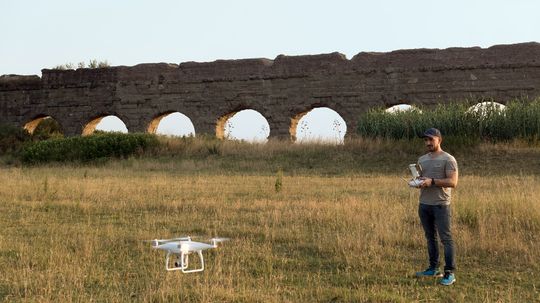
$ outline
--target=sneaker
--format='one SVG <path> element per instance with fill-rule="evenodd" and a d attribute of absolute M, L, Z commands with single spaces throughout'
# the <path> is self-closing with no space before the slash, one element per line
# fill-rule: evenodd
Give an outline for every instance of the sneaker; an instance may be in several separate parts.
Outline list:
<path fill-rule="evenodd" d="M 444 275 L 440 282 L 440 284 L 447 286 L 452 285 L 456 280 L 455 275 L 451 272 L 449 271 L 445 271 Z"/>
<path fill-rule="evenodd" d="M 416 272 L 416 276 L 419 277 L 441 277 L 443 276 L 439 269 L 437 268 L 429 268 L 425 270 L 420 272 Z"/>

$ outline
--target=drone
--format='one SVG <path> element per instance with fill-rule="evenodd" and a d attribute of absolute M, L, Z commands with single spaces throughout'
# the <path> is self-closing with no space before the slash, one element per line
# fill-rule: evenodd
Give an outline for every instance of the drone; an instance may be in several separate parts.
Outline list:
<path fill-rule="evenodd" d="M 202 252 L 204 250 L 212 249 L 218 247 L 218 243 L 230 240 L 227 238 L 213 238 L 207 241 L 211 243 L 208 243 L 192 241 L 191 236 L 181 237 L 169 239 L 157 239 L 151 240 L 152 246 L 153 248 L 167 251 L 165 263 L 165 267 L 167 271 L 173 271 L 180 270 L 184 273 L 200 272 L 204 270 L 204 260 Z M 189 254 L 196 253 L 199 257 L 201 267 L 189 269 Z M 178 257 L 171 267 L 170 260 L 171 255 L 175 255 Z"/>

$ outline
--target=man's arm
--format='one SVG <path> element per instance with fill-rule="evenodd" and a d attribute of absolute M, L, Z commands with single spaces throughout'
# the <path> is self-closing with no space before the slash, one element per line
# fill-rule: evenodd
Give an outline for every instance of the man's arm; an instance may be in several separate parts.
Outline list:
<path fill-rule="evenodd" d="M 435 185 L 433 186 L 440 187 L 447 187 L 454 188 L 457 186 L 458 180 L 458 172 L 459 171 L 455 170 L 453 171 L 449 171 L 446 173 L 447 177 L 443 179 L 435 179 L 423 177 L 419 178 L 424 181 L 420 187 L 428 187 L 432 186 L 432 183 L 434 179 L 435 181 Z"/>

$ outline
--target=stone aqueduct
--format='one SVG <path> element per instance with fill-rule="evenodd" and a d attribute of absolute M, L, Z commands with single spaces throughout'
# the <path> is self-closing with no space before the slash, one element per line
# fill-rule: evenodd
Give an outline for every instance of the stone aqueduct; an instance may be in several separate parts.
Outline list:
<path fill-rule="evenodd" d="M 207 63 L 188 62 L 179 64 L 141 64 L 131 67 L 122 66 L 93 69 L 61 70 L 43 69 L 41 78 L 36 76 L 5 75 L 0 77 L 0 122 L 22 127 L 45 116 L 52 116 L 62 127 L 66 136 L 80 135 L 101 117 L 115 115 L 123 120 L 130 132 L 145 132 L 154 130 L 160 117 L 172 112 L 180 112 L 190 118 L 197 134 L 216 134 L 219 138 L 225 120 L 239 110 L 252 109 L 262 114 L 270 124 L 270 137 L 294 137 L 296 124 L 302 115 L 315 107 L 328 107 L 339 113 L 346 122 L 349 130 L 355 130 L 360 115 L 369 108 L 379 106 L 389 107 L 396 104 L 429 105 L 457 100 L 488 99 L 502 103 L 517 98 L 535 98 L 540 96 L 540 43 L 530 43 L 494 46 L 486 49 L 476 48 L 464 48 L 400 50 L 387 53 L 360 53 L 349 60 L 339 53 L 303 56 L 279 56 L 274 59 L 219 60 Z"/>

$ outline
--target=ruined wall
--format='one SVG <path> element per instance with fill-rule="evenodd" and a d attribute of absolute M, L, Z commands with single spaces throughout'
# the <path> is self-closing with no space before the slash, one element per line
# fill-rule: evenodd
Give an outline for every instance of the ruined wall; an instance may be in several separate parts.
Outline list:
<path fill-rule="evenodd" d="M 130 132 L 145 132 L 153 118 L 167 112 L 178 111 L 188 116 L 194 124 L 196 133 L 215 134 L 217 119 L 240 109 L 253 109 L 258 111 L 268 120 L 272 137 L 288 137 L 292 117 L 315 107 L 326 106 L 338 112 L 346 121 L 349 132 L 354 132 L 361 113 L 374 106 L 390 106 L 401 103 L 429 105 L 456 100 L 490 98 L 501 103 L 517 98 L 534 98 L 540 96 L 540 43 L 524 43 L 520 44 L 494 46 L 486 49 L 476 48 L 423 49 L 403 50 L 386 53 L 361 53 L 348 60 L 340 53 L 306 56 L 279 56 L 273 59 L 220 60 L 208 63 L 154 64 L 142 64 L 131 67 L 122 66 L 96 69 L 58 70 L 42 69 L 42 76 L 0 76 L 0 121 L 20 126 L 41 115 L 50 115 L 61 124 L 66 135 L 80 135 L 86 123 L 98 116 L 113 114 L 122 119 Z"/>

